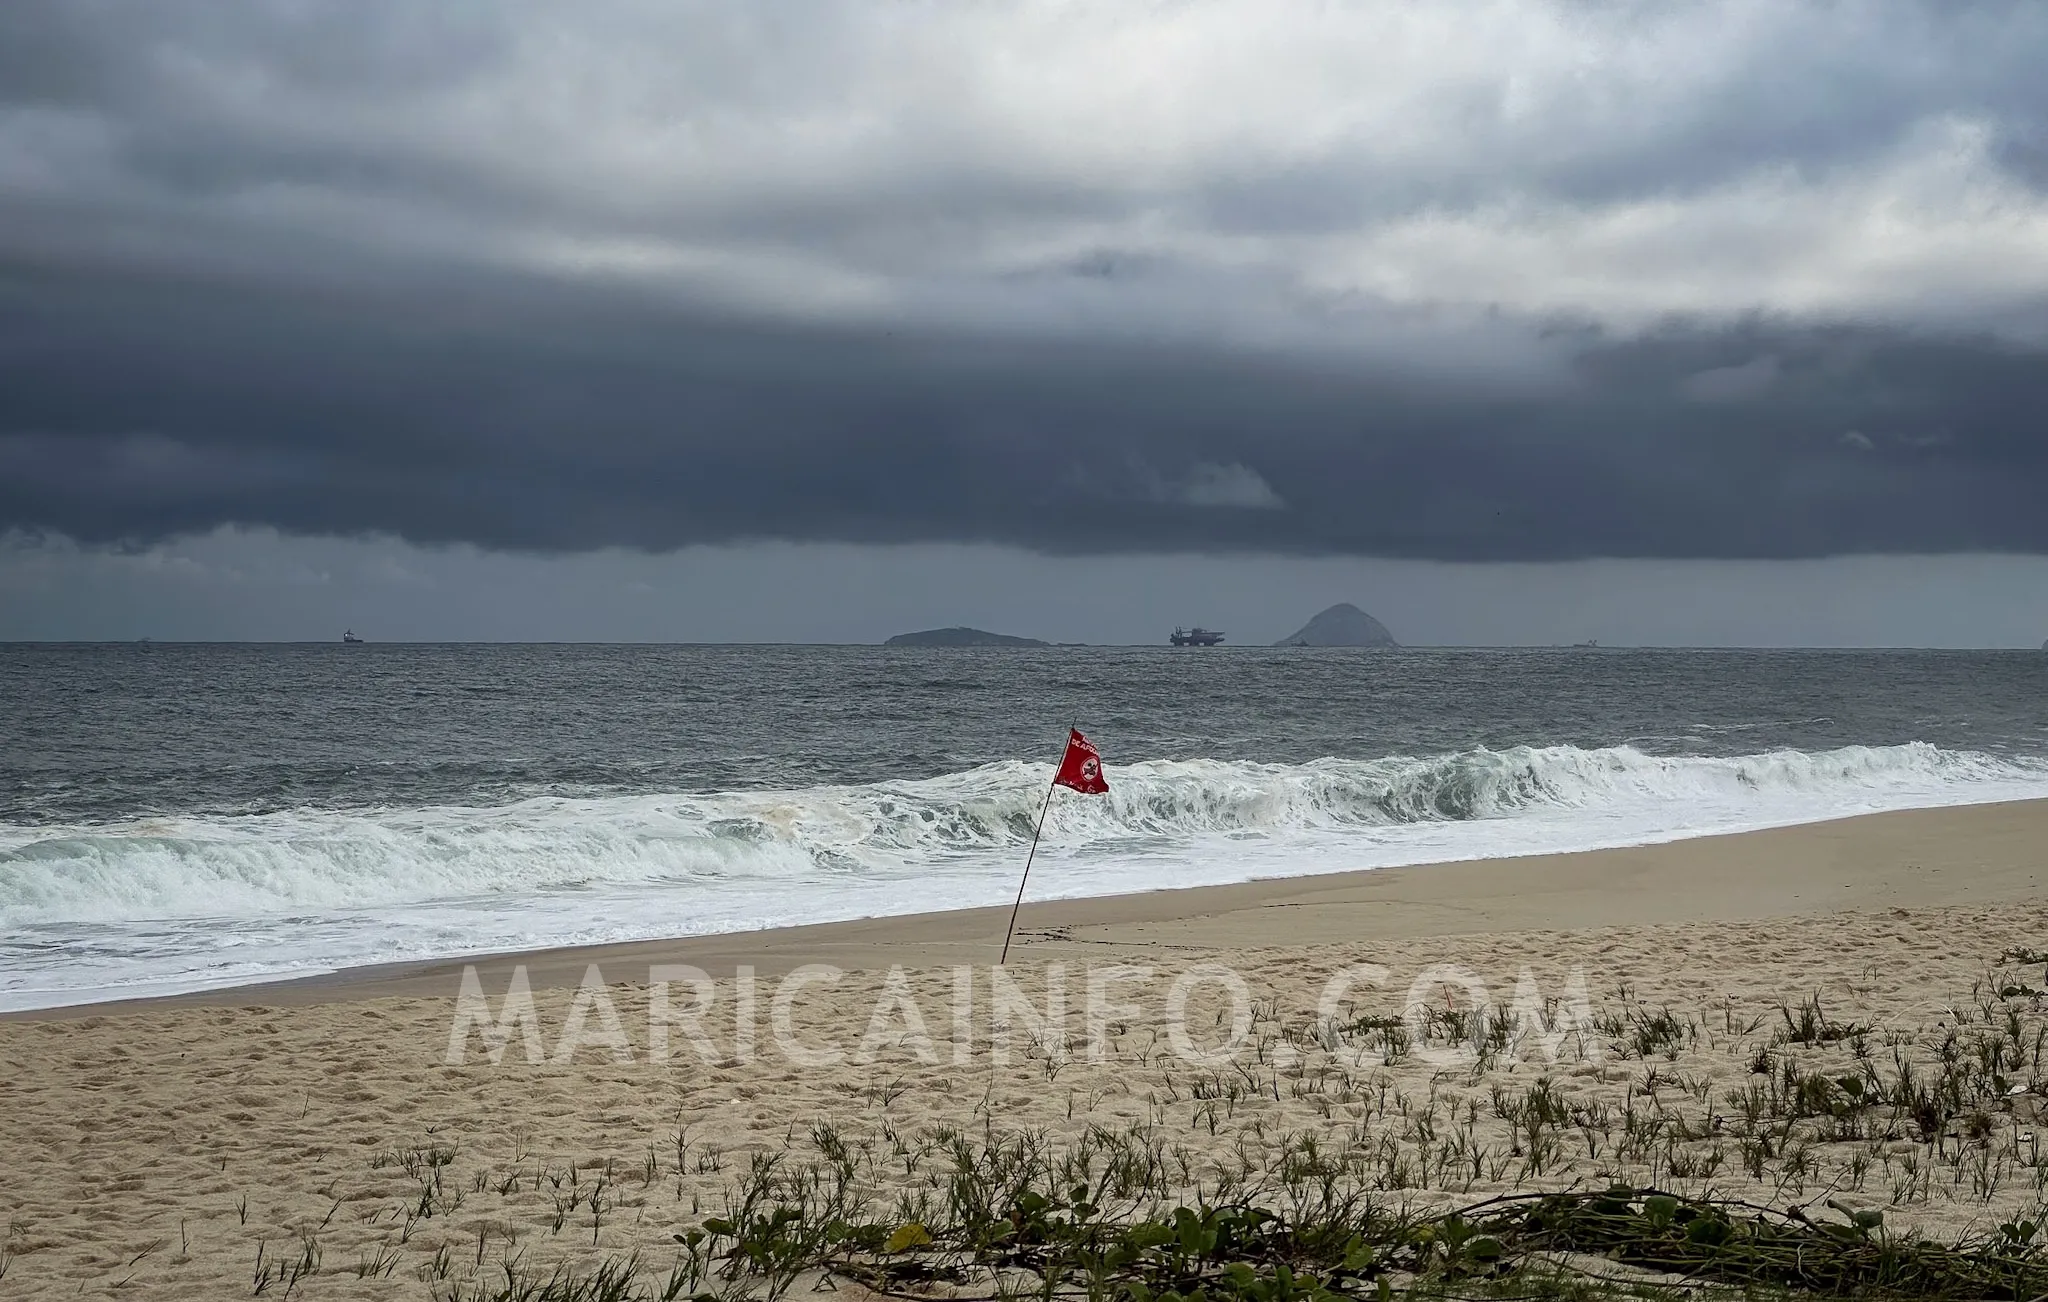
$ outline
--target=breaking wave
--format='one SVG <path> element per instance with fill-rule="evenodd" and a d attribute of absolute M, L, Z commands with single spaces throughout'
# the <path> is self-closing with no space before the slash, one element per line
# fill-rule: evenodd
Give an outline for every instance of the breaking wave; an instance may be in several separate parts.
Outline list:
<path fill-rule="evenodd" d="M 927 780 L 781 791 L 531 799 L 507 805 L 155 819 L 87 827 L 0 828 L 0 928 L 207 918 L 262 919 L 443 901 L 512 901 L 567 892 L 657 888 L 674 897 L 782 895 L 772 921 L 809 921 L 803 896 L 858 900 L 847 888 L 921 881 L 1003 860 L 1029 840 L 1050 773 L 1047 766 L 1007 761 Z M 1106 866 L 1061 888 L 1069 895 L 1148 888 L 1187 880 L 1128 870 L 1132 863 L 1257 850 L 1258 875 L 1642 842 L 1896 808 L 2048 795 L 2048 763 L 1915 744 L 1812 752 L 1787 750 L 1724 758 L 1650 755 L 1633 748 L 1540 747 L 1286 765 L 1220 760 L 1148 761 L 1113 768 L 1106 798 L 1060 794 L 1046 818 L 1046 846 L 1069 863 Z M 972 891 L 917 907 L 982 901 Z M 1290 846 L 1318 849 L 1290 869 Z"/>

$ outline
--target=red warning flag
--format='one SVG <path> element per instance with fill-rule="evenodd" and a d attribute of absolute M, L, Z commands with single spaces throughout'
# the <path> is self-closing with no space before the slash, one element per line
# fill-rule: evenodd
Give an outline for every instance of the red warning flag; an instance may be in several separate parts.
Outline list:
<path fill-rule="evenodd" d="M 1046 792 L 1006 931 L 999 964 L 1006 962 L 1031 867 L 1054 786 L 1064 786 L 1084 794 L 1105 794 L 1109 789 L 1103 772 L 1099 753 L 1093 744 L 1076 729 L 1070 729 L 1068 743 L 1059 766 Z"/>
<path fill-rule="evenodd" d="M 1094 745 L 1079 731 L 1070 729 L 1070 735 L 1064 755 L 1053 783 L 1087 794 L 1100 794 L 1108 791 L 1099 753 Z"/>

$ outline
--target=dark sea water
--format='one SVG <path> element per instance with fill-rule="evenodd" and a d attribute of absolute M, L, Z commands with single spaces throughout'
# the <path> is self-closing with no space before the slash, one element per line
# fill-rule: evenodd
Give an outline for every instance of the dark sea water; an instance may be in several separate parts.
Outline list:
<path fill-rule="evenodd" d="M 839 647 L 178 645 L 0 645 L 0 1008 L 227 983 L 409 957 L 798 922 L 1004 900 L 1067 725 L 1080 725 L 1104 751 L 1111 795 L 1055 799 L 1042 854 L 1043 894 L 1080 894 L 1665 839 L 1882 809 L 2048 794 L 2048 654 L 1995 652 L 1398 651 L 1123 648 L 960 650 Z"/>

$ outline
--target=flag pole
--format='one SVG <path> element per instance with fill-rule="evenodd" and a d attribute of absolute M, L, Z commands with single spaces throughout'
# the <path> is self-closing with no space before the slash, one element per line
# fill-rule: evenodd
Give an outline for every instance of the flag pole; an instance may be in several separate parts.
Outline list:
<path fill-rule="evenodd" d="M 1057 768 L 1053 780 L 1049 782 L 1034 832 L 1034 836 L 1009 920 L 998 966 L 1002 965 L 1006 960 L 1029 874 L 1053 789 L 1057 782 Z"/>

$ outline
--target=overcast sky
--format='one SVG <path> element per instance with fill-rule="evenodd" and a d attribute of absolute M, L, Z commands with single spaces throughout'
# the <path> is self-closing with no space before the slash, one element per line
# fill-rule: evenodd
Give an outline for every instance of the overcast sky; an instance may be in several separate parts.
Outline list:
<path fill-rule="evenodd" d="M 1269 641 L 1337 599 L 1366 605 L 1406 641 L 2039 644 L 2048 616 L 2048 4 L 1730 3 L 830 3 L 4 0 L 0 18 L 0 637 L 333 637 L 347 623 L 378 636 L 867 640 L 910 626 L 966 622 L 1075 641 L 1156 640 L 1174 622 L 1234 623 Z"/>

